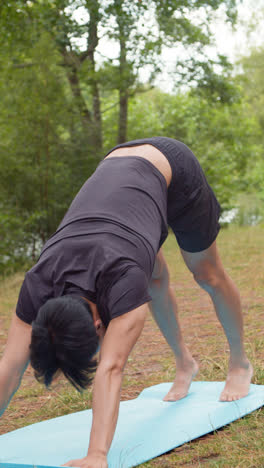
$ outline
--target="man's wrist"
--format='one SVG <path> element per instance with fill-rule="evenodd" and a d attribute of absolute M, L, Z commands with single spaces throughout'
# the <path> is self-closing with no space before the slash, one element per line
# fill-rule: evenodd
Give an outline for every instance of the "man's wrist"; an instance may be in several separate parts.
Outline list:
<path fill-rule="evenodd" d="M 88 451 L 87 456 L 91 456 L 92 454 L 92 456 L 105 457 L 103 458 L 107 457 L 107 452 L 103 450 L 95 448 L 89 447 Z"/>

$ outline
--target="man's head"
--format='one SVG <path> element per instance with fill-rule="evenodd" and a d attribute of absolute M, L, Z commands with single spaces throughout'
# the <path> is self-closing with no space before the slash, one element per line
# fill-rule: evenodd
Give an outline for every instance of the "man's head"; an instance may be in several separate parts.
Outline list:
<path fill-rule="evenodd" d="M 32 336 L 30 348 L 30 358 L 31 364 L 35 372 L 36 379 L 49 387 L 55 375 L 59 369 L 78 391 L 85 389 L 92 382 L 92 375 L 96 369 L 97 363 L 93 358 L 97 351 L 99 346 L 99 338 L 95 327 L 93 317 L 89 305 L 84 299 L 69 295 L 64 296 L 49 300 L 41 307 L 35 320 L 32 324 Z"/>

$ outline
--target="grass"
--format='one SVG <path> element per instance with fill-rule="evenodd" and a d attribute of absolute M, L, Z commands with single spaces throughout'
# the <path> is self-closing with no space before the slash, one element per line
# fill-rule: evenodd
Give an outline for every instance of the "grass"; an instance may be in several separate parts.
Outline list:
<path fill-rule="evenodd" d="M 224 265 L 240 290 L 244 313 L 245 329 L 245 343 L 248 355 L 254 366 L 255 371 L 253 383 L 264 384 L 264 256 L 263 249 L 264 227 L 248 227 L 240 228 L 233 226 L 220 232 L 218 243 Z M 178 299 L 180 317 L 186 342 L 200 364 L 200 371 L 196 380 L 225 380 L 228 360 L 228 347 L 221 328 L 215 317 L 209 297 L 194 282 L 182 260 L 176 242 L 170 235 L 164 247 L 171 273 L 171 281 Z M 247 468 L 264 467 L 264 413 L 261 409 L 215 432 L 177 448 L 169 453 L 141 465 L 146 468 L 163 467 L 196 467 Z M 22 384 L 0 421 L 0 434 L 4 433 L 32 423 L 91 407 L 91 389 L 80 396 L 65 380 L 57 381 L 49 392 L 34 380 L 32 370 L 27 369 Z M 136 397 L 145 387 L 167 381 L 173 381 L 175 369 L 173 356 L 150 316 L 146 323 L 142 334 L 130 357 L 126 368 L 122 392 L 122 400 Z M 0 352 L 3 351 L 8 328 L 24 274 L 17 274 L 2 281 L 0 288 Z"/>

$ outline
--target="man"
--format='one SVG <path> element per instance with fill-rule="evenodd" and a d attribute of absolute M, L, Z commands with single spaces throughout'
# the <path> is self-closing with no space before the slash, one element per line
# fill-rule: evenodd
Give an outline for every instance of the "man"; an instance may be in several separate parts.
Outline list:
<path fill-rule="evenodd" d="M 20 292 L 17 308 L 9 333 L 6 349 L 0 365 L 0 409 L 4 410 L 18 386 L 29 359 L 39 380 L 49 385 L 58 372 L 62 372 L 78 390 L 85 388 L 91 380 L 91 373 L 96 367 L 93 357 L 100 345 L 100 360 L 95 374 L 93 394 L 93 421 L 88 452 L 85 458 L 68 462 L 65 466 L 78 466 L 82 468 L 106 468 L 108 451 L 112 441 L 117 421 L 123 370 L 132 349 L 141 333 L 150 303 L 153 315 L 175 356 L 177 371 L 175 380 L 164 401 L 174 401 L 185 397 L 199 367 L 184 343 L 178 321 L 176 299 L 169 283 L 169 273 L 161 248 L 168 234 L 167 225 L 171 227 L 177 239 L 184 260 L 199 285 L 208 292 L 228 340 L 230 351 L 229 370 L 225 387 L 220 397 L 220 401 L 232 401 L 247 395 L 252 375 L 252 367 L 245 354 L 241 308 L 238 291 L 223 268 L 216 245 L 219 223 L 220 207 L 194 155 L 183 143 L 163 136 L 129 142 L 115 147 L 100 164 L 78 193 L 55 234 L 46 243 L 36 265 L 27 273 Z"/>

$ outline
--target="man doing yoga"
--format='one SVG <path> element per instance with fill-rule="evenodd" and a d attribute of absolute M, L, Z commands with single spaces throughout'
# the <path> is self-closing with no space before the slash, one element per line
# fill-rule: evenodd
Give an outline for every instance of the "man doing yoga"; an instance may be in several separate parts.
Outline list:
<path fill-rule="evenodd" d="M 167 236 L 169 225 L 175 235 L 185 262 L 197 282 L 210 295 L 218 318 L 224 329 L 230 348 L 230 360 L 226 384 L 220 397 L 220 401 L 231 401 L 247 396 L 252 375 L 252 367 L 246 356 L 243 341 L 243 327 L 239 293 L 224 269 L 216 245 L 216 239 L 219 229 L 220 208 L 197 160 L 189 148 L 179 141 L 164 137 L 154 137 L 121 144 L 111 150 L 76 196 L 57 230 L 44 246 L 38 261 L 26 275 L 20 293 L 15 314 L 10 329 L 6 348 L 0 364 L 0 415 L 16 391 L 29 361 L 34 369 L 36 378 L 49 386 L 55 376 L 61 371 L 78 390 L 86 388 L 96 367 L 94 357 L 100 345 L 100 357 L 94 379 L 93 398 L 93 420 L 88 454 L 84 459 L 67 462 L 66 466 L 79 466 L 83 468 L 107 468 L 107 454 L 113 438 L 117 420 L 123 371 L 130 353 L 141 333 L 149 307 L 160 329 L 174 353 L 177 371 L 174 382 L 164 401 L 174 401 L 185 397 L 198 366 L 184 342 L 179 325 L 175 295 L 169 283 L 169 272 L 161 247 Z"/>

